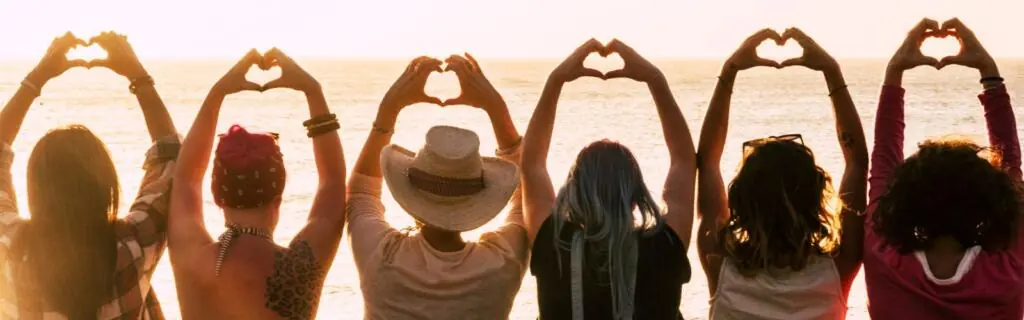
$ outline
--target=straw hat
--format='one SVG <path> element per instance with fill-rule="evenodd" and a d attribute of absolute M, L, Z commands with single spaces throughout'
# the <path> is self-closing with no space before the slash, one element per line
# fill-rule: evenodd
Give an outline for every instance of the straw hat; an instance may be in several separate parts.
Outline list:
<path fill-rule="evenodd" d="M 517 164 L 496 158 L 479 156 L 479 136 L 469 130 L 448 126 L 436 126 L 427 131 L 425 146 L 417 153 L 395 145 L 389 145 L 382 150 L 381 157 L 383 175 L 393 196 L 406 212 L 423 223 L 440 229 L 459 232 L 473 230 L 487 223 L 500 213 L 510 199 L 520 180 Z"/>

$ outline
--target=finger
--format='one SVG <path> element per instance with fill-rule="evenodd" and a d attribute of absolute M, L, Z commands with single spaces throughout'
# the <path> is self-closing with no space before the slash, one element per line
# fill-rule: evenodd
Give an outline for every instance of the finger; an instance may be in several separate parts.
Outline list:
<path fill-rule="evenodd" d="M 765 28 L 755 33 L 747 38 L 745 45 L 749 46 L 754 45 L 758 45 L 762 42 L 768 39 L 772 39 L 778 42 L 782 40 L 782 37 L 775 31 L 769 28 Z"/>
<path fill-rule="evenodd" d="M 924 56 L 926 57 L 922 57 L 919 63 L 919 65 L 926 65 L 933 66 L 938 68 L 941 65 L 939 60 L 933 57 Z"/>
<path fill-rule="evenodd" d="M 482 74 L 482 70 L 478 62 L 470 53 L 466 52 L 464 55 L 470 63 L 475 71 Z"/>
<path fill-rule="evenodd" d="M 800 28 L 792 27 L 787 30 L 790 38 L 795 40 L 802 46 L 806 46 L 814 44 L 813 40 L 808 36 Z"/>
<path fill-rule="evenodd" d="M 936 67 L 940 69 L 944 68 L 945 66 L 954 65 L 968 66 L 966 59 L 960 56 L 947 56 L 938 61 Z"/>
<path fill-rule="evenodd" d="M 439 104 L 439 105 L 444 106 L 467 105 L 468 105 L 467 101 L 461 96 L 458 97 L 449 99 L 448 99 Z M 437 98 L 428 96 L 427 98 L 430 98 L 437 99 Z"/>
<path fill-rule="evenodd" d="M 421 102 L 425 103 L 434 104 L 440 106 L 444 106 L 445 104 L 439 98 L 431 96 L 425 96 Z"/>
<path fill-rule="evenodd" d="M 975 35 L 972 30 L 962 23 L 962 21 L 957 18 L 953 18 L 943 23 L 941 28 L 946 31 L 956 31 L 950 33 L 955 36 L 963 42 L 972 43 L 977 43 L 978 41 Z"/>
<path fill-rule="evenodd" d="M 430 57 L 424 56 L 420 56 L 418 57 L 413 59 L 407 66 L 407 67 L 403 73 L 404 74 L 413 74 L 417 67 L 423 60 L 430 59 Z"/>
<path fill-rule="evenodd" d="M 278 88 L 290 88 L 287 82 L 282 78 L 279 78 L 268 82 L 262 86 L 262 90 L 268 90 Z"/>
<path fill-rule="evenodd" d="M 86 46 L 87 44 L 85 41 L 79 38 L 72 33 L 73 32 L 68 31 L 63 37 L 64 40 L 69 47 Z"/>
<path fill-rule="evenodd" d="M 770 59 L 760 58 L 756 58 L 756 63 L 761 66 L 765 66 L 777 68 L 782 68 L 782 65 L 778 62 Z"/>
<path fill-rule="evenodd" d="M 108 59 L 96 59 L 88 62 L 87 63 L 87 67 L 90 68 L 101 67 L 110 69 L 110 63 Z"/>
<path fill-rule="evenodd" d="M 631 78 L 629 73 L 625 70 L 623 69 L 619 69 L 621 70 L 614 70 L 604 74 L 602 78 L 605 79 L 628 78 Z"/>
<path fill-rule="evenodd" d="M 804 65 L 804 58 L 800 57 L 796 58 L 787 59 L 780 64 L 781 67 L 800 66 Z"/>
<path fill-rule="evenodd" d="M 940 24 L 936 20 L 925 18 L 918 23 L 912 31 L 919 34 L 922 34 L 930 30 L 940 30 Z"/>
<path fill-rule="evenodd" d="M 241 89 L 244 91 L 262 91 L 264 90 L 263 86 L 260 85 L 252 82 L 246 81 L 246 82 L 242 84 Z"/>
<path fill-rule="evenodd" d="M 76 67 L 87 67 L 89 66 L 89 62 L 83 59 L 74 59 L 76 60 L 71 60 L 67 62 L 68 69 Z"/>
<path fill-rule="evenodd" d="M 277 66 L 283 63 L 289 65 L 294 64 L 292 59 L 282 51 L 275 47 L 270 48 L 264 55 L 266 57 L 270 60 L 268 64 Z"/>
<path fill-rule="evenodd" d="M 585 77 L 593 77 L 603 79 L 607 78 L 605 74 L 597 70 L 589 68 L 583 68 L 581 71 L 582 76 Z"/>
<path fill-rule="evenodd" d="M 255 64 L 260 64 L 261 68 L 263 68 L 263 58 L 261 54 L 255 49 L 251 49 L 236 63 L 236 67 L 241 67 L 248 68 Z"/>
<path fill-rule="evenodd" d="M 600 53 L 603 55 L 606 55 L 604 45 L 595 39 L 591 38 L 582 45 L 575 51 L 573 56 L 581 60 L 585 58 L 588 55 L 595 52 Z"/>
<path fill-rule="evenodd" d="M 421 74 L 425 76 L 432 72 L 443 73 L 441 66 L 444 63 L 438 59 L 428 57 L 420 62 L 420 67 Z"/>

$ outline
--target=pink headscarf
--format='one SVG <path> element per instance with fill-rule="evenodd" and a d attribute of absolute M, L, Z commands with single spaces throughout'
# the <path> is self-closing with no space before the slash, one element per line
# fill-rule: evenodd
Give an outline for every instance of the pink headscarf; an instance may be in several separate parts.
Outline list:
<path fill-rule="evenodd" d="M 226 134 L 221 135 L 215 154 L 211 185 L 215 203 L 222 208 L 248 209 L 256 208 L 269 203 L 282 194 L 286 176 L 281 153 L 276 136 L 266 133 L 250 133 L 238 125 L 233 125 Z"/>

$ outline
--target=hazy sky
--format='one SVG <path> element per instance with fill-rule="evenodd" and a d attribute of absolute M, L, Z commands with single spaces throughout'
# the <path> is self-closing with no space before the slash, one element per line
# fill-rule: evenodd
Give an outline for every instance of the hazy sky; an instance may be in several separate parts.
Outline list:
<path fill-rule="evenodd" d="M 591 36 L 606 40 L 616 36 L 652 57 L 720 57 L 729 54 L 744 37 L 764 26 L 783 28 L 792 25 L 801 27 L 837 57 L 889 57 L 909 28 L 925 15 L 941 20 L 957 16 L 974 29 L 994 56 L 1024 57 L 1024 41 L 1018 23 L 1024 10 L 1023 0 L 854 0 L 842 1 L 820 0 L 469 0 L 175 0 L 0 0 L 0 37 L 6 42 L 0 46 L 0 58 L 37 58 L 52 38 L 68 29 L 84 37 L 109 28 L 127 34 L 142 58 L 184 58 L 237 57 L 249 47 L 268 48 L 275 45 L 296 56 L 319 57 L 409 57 L 421 54 L 443 55 L 467 50 L 483 57 L 561 57 Z"/>

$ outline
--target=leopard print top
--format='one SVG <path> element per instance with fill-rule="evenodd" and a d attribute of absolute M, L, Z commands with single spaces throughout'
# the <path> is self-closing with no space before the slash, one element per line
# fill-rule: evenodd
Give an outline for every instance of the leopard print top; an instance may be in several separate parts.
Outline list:
<path fill-rule="evenodd" d="M 275 259 L 274 274 L 267 278 L 265 295 L 266 307 L 274 311 L 284 319 L 297 320 L 314 319 L 326 273 L 314 257 L 312 249 L 305 241 L 297 240 L 292 243 L 287 251 L 275 253 Z"/>

